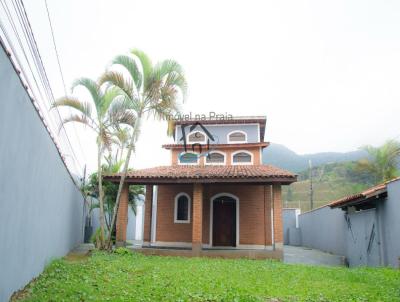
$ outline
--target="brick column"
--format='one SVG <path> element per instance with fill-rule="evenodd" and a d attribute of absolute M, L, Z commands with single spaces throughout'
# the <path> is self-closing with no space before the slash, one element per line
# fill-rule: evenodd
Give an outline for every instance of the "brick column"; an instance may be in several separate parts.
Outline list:
<path fill-rule="evenodd" d="M 126 237 L 128 218 L 128 208 L 129 190 L 129 186 L 128 184 L 124 184 L 121 194 L 119 207 L 118 208 L 116 224 L 116 246 L 124 246 L 126 241 Z"/>
<path fill-rule="evenodd" d="M 200 256 L 202 244 L 202 224 L 203 202 L 203 184 L 193 184 L 193 200 L 192 204 L 193 208 L 192 229 L 192 250 L 194 255 Z"/>
<path fill-rule="evenodd" d="M 264 188 L 264 225 L 265 245 L 267 246 L 271 246 L 272 244 L 272 233 L 271 216 L 272 196 L 272 186 L 270 185 L 265 185 Z"/>
<path fill-rule="evenodd" d="M 145 199 L 144 208 L 145 206 L 144 221 L 144 230 L 143 239 L 144 243 L 146 243 L 150 244 L 151 238 L 151 227 L 152 221 L 151 223 L 152 211 L 153 186 L 151 185 L 146 185 Z"/>
<path fill-rule="evenodd" d="M 275 247 L 279 249 L 283 249 L 283 235 L 282 214 L 282 205 L 281 190 L 281 186 L 282 185 L 278 184 L 277 185 L 273 185 L 273 196 L 274 222 L 274 235 Z"/>

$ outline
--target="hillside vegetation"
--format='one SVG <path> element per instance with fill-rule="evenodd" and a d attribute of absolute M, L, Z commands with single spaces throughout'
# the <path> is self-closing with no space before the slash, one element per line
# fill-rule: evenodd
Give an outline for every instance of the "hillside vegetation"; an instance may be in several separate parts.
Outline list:
<path fill-rule="evenodd" d="M 314 208 L 327 204 L 334 200 L 341 198 L 345 196 L 357 193 L 375 184 L 372 176 L 366 173 L 362 173 L 356 169 L 356 162 L 344 162 L 340 163 L 331 163 L 312 168 Z M 301 208 L 302 212 L 310 210 L 310 171 L 308 169 L 299 173 L 298 182 L 283 188 L 283 195 L 284 207 L 292 207 Z"/>
<path fill-rule="evenodd" d="M 359 150 L 347 152 L 324 152 L 309 154 L 304 154 L 300 155 L 283 145 L 272 143 L 263 150 L 263 164 L 269 164 L 298 173 L 307 169 L 309 164 L 308 165 L 310 159 L 314 166 L 318 166 L 331 163 L 356 161 L 366 157 L 368 153 L 364 150 Z"/>

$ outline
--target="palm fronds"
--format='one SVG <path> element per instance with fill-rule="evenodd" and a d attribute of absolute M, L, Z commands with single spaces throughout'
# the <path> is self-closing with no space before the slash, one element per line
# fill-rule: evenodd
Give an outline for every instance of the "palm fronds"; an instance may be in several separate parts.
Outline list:
<path fill-rule="evenodd" d="M 139 92 L 142 86 L 142 79 L 143 81 L 142 75 L 134 59 L 128 56 L 124 55 L 119 55 L 113 59 L 112 63 L 116 65 L 120 65 L 124 67 L 129 73 L 134 82 L 136 87 L 136 91 Z"/>
<path fill-rule="evenodd" d="M 89 118 L 91 118 L 92 112 L 92 107 L 90 103 L 82 101 L 75 97 L 71 96 L 65 96 L 58 99 L 53 103 L 52 108 L 56 107 L 60 107 L 64 106 L 72 108 L 79 111 L 83 114 Z"/>
<path fill-rule="evenodd" d="M 397 176 L 397 168 L 399 163 L 400 149 L 400 142 L 393 140 L 389 140 L 380 147 L 366 146 L 360 148 L 364 150 L 368 153 L 368 157 L 358 161 L 356 168 L 360 171 L 367 172 L 375 177 L 377 182 L 385 181 L 393 178 Z"/>
<path fill-rule="evenodd" d="M 100 77 L 99 82 L 101 84 L 108 83 L 117 87 L 118 87 L 125 93 L 127 97 L 132 98 L 133 98 L 134 94 L 134 91 L 131 78 L 126 79 L 122 73 L 115 71 L 107 71 Z"/>

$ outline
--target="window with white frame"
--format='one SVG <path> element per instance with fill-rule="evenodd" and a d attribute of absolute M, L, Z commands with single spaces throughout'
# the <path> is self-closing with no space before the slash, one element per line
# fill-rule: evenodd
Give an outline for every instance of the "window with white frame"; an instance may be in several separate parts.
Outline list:
<path fill-rule="evenodd" d="M 206 136 L 203 132 L 199 131 L 195 131 L 190 133 L 189 133 L 187 137 L 187 142 L 190 143 L 206 143 Z"/>
<path fill-rule="evenodd" d="M 247 136 L 246 132 L 242 131 L 233 131 L 228 134 L 228 143 L 246 143 L 247 141 Z"/>
<path fill-rule="evenodd" d="M 177 194 L 175 198 L 174 217 L 174 222 L 177 223 L 190 223 L 190 222 L 191 200 L 188 194 L 182 192 L 182 193 Z"/>
<path fill-rule="evenodd" d="M 191 152 L 187 152 L 185 153 L 181 153 L 179 156 L 179 164 L 186 165 L 197 165 L 199 162 L 199 155 L 196 153 Z"/>
<path fill-rule="evenodd" d="M 224 165 L 225 163 L 225 154 L 221 152 L 215 151 L 214 152 L 210 152 L 205 158 L 205 160 L 206 164 L 215 165 Z"/>
<path fill-rule="evenodd" d="M 239 151 L 232 154 L 232 164 L 236 165 L 247 164 L 252 164 L 253 162 L 253 154 L 247 151 Z"/>

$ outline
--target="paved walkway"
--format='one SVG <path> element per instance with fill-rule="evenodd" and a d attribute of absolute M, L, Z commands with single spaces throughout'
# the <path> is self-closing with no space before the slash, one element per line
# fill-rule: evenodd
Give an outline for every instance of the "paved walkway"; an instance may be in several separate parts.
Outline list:
<path fill-rule="evenodd" d="M 284 248 L 284 262 L 286 263 L 307 264 L 311 265 L 332 266 L 344 266 L 344 256 L 335 255 L 323 252 L 319 250 L 302 247 L 289 246 L 285 245 Z"/>

